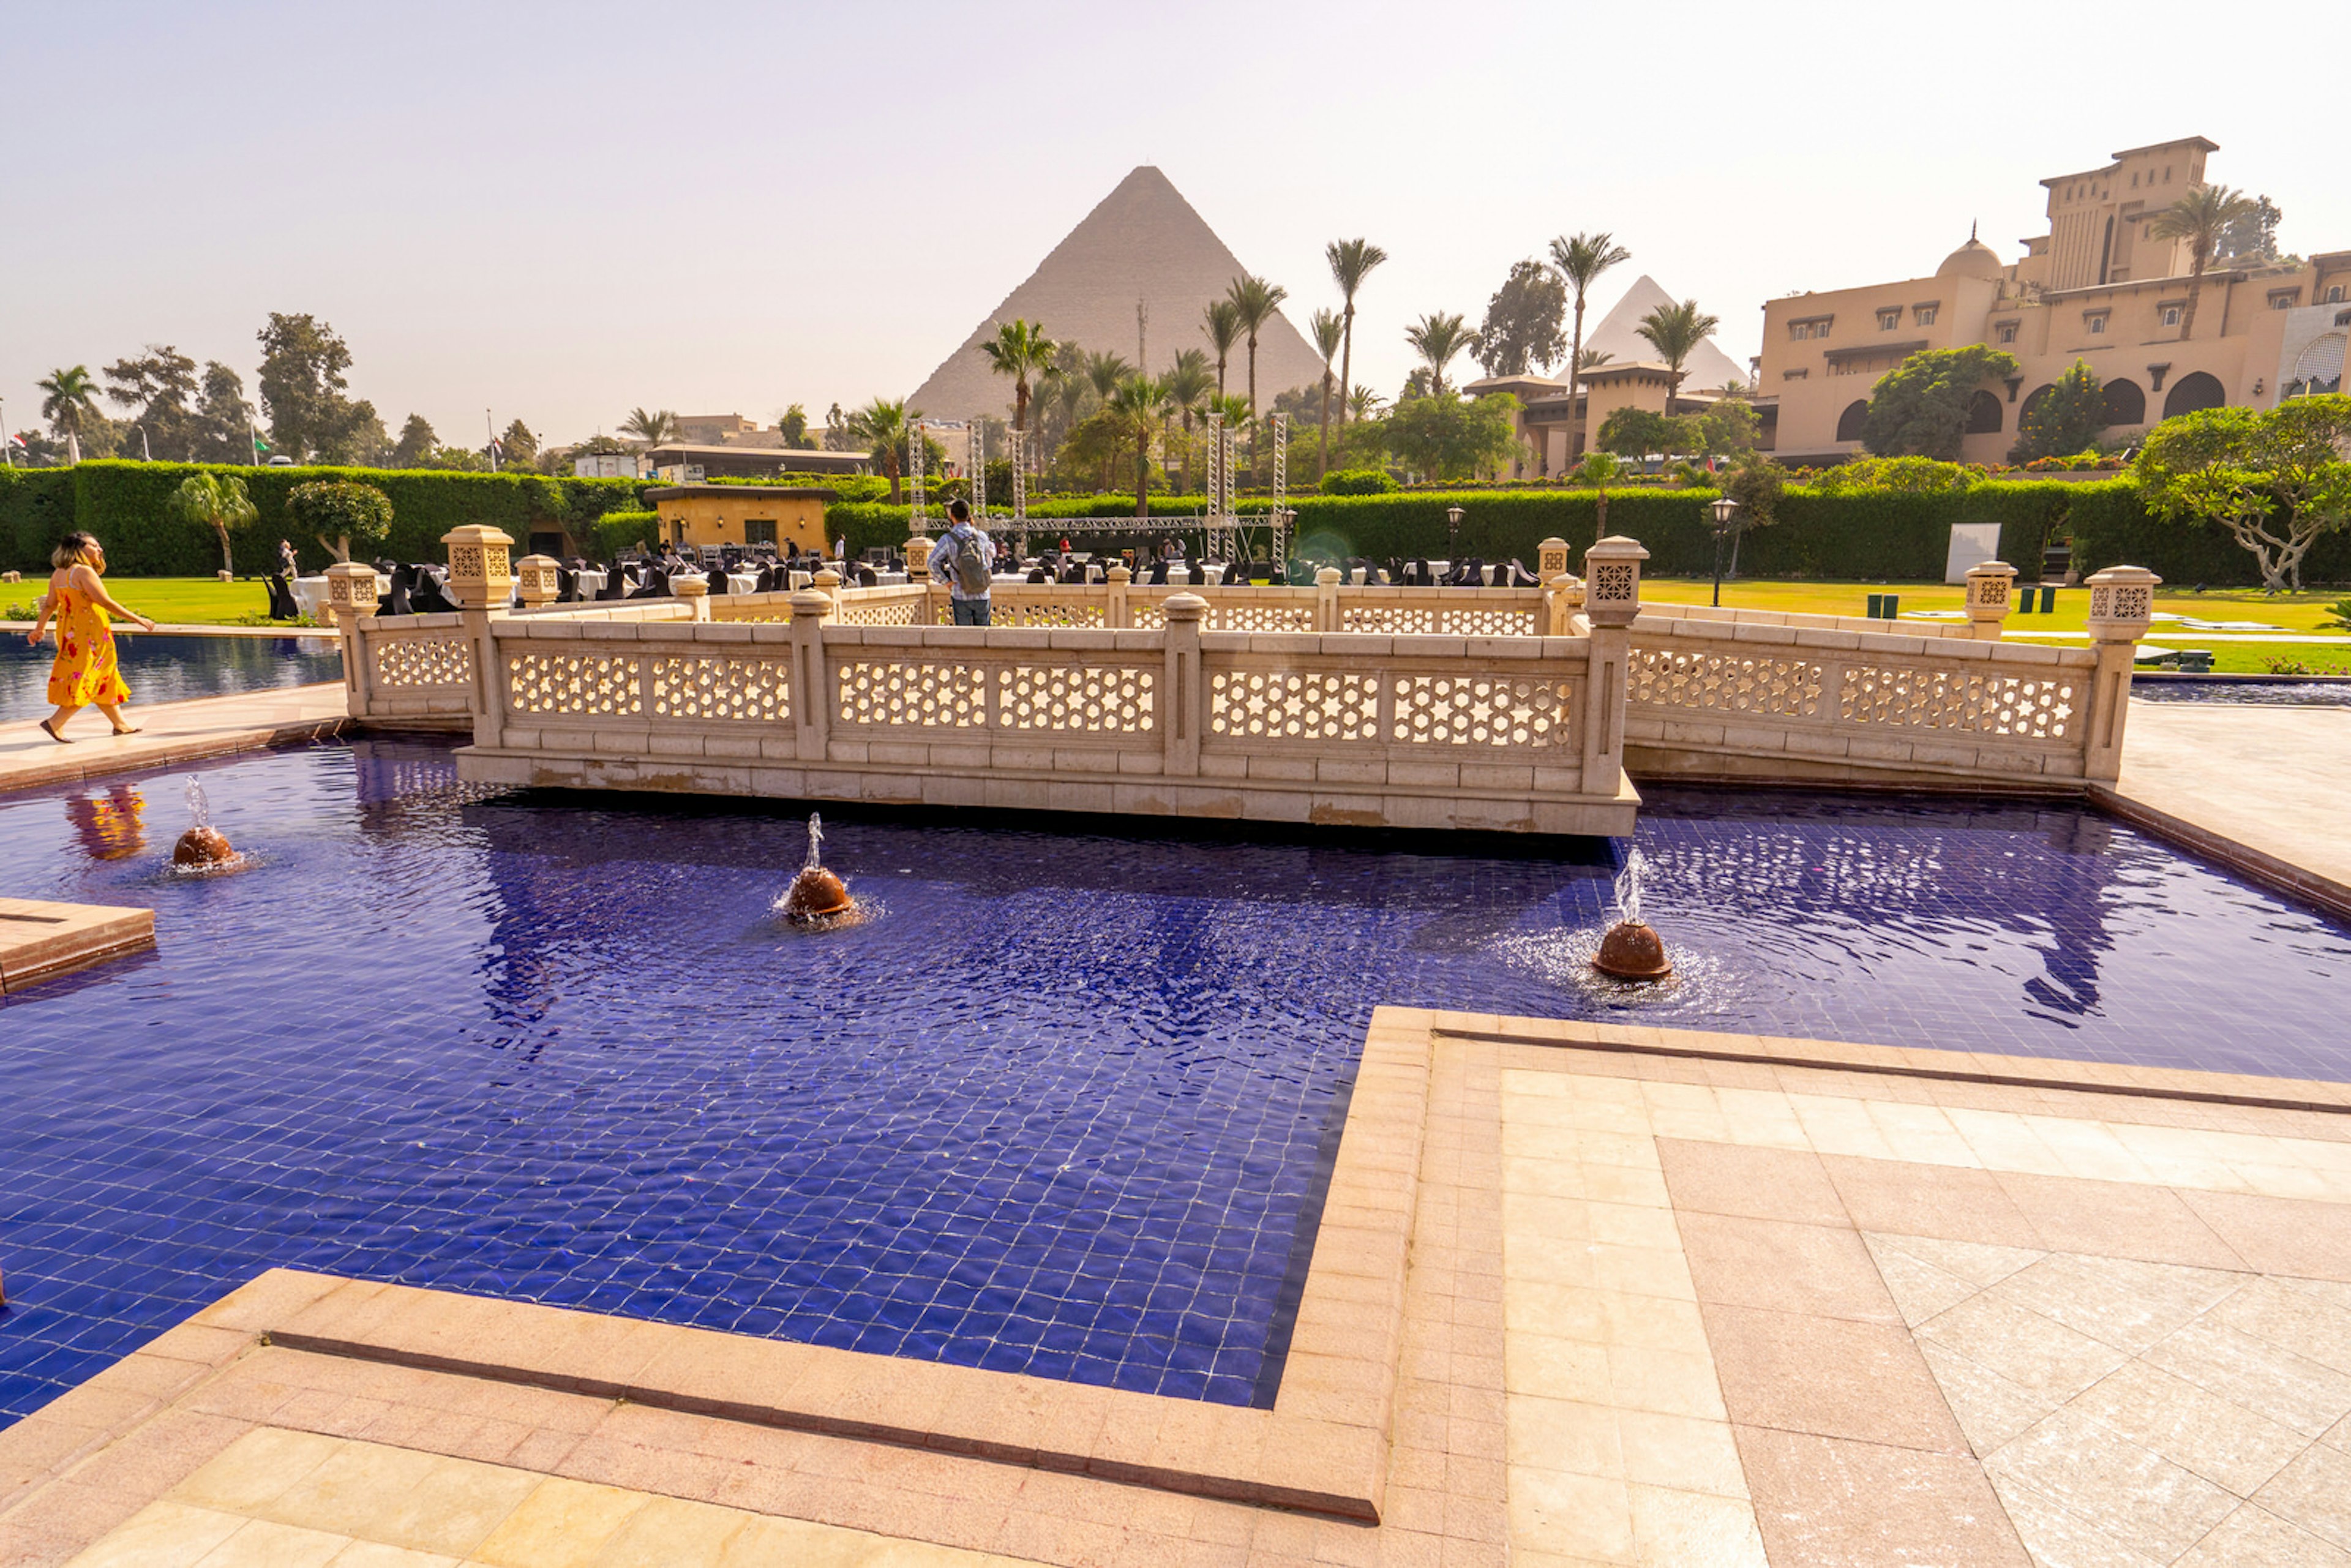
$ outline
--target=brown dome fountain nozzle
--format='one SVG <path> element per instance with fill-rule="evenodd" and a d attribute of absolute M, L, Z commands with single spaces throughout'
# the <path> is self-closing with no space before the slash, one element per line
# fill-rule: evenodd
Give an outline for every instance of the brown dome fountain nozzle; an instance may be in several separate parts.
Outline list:
<path fill-rule="evenodd" d="M 185 788 L 192 825 L 176 841 L 172 860 L 176 868 L 199 871 L 230 867 L 241 859 L 224 833 L 210 824 L 208 802 L 200 781 L 191 775 Z"/>
<path fill-rule="evenodd" d="M 813 925 L 835 921 L 858 914 L 860 908 L 839 876 L 820 865 L 819 857 L 822 836 L 820 817 L 812 813 L 809 822 L 810 844 L 807 861 L 792 881 L 778 906 L 785 918 L 798 925 Z"/>
<path fill-rule="evenodd" d="M 1593 967 L 1617 978 L 1639 980 L 1663 979 L 1674 970 L 1658 933 L 1643 922 L 1629 919 L 1618 922 L 1606 932 L 1592 961 Z"/>

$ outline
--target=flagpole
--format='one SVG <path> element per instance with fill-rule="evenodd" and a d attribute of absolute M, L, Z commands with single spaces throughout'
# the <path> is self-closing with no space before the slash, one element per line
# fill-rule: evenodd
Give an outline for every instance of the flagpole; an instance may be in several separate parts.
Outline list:
<path fill-rule="evenodd" d="M 248 423 L 249 445 L 249 466 L 257 466 L 259 447 L 257 434 L 257 427 L 249 417 Z"/>
<path fill-rule="evenodd" d="M 486 431 L 486 452 L 493 473 L 497 472 L 497 447 L 491 409 L 486 407 L 485 413 Z"/>
<path fill-rule="evenodd" d="M 7 428 L 5 413 L 5 400 L 0 398 L 0 455 L 5 455 L 7 465 L 12 470 L 15 466 L 14 458 L 15 445 L 13 436 Z"/>

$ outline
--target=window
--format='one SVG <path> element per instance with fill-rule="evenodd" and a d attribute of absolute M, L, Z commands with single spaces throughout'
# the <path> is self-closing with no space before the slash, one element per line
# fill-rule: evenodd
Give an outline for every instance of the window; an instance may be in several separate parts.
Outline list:
<path fill-rule="evenodd" d="M 1790 325 L 1791 340 L 1802 340 L 1829 338 L 1833 318 L 1814 318 L 1792 321 Z"/>
<path fill-rule="evenodd" d="M 2108 312 L 2104 310 L 2085 312 L 2085 320 L 2086 330 L 2092 335 L 2104 335 L 2106 330 Z"/>
<path fill-rule="evenodd" d="M 2345 286 L 2338 284 L 2328 286 L 2323 303 L 2342 303 L 2346 297 Z"/>
<path fill-rule="evenodd" d="M 1938 304 L 1930 303 L 1915 306 L 1913 309 L 1914 324 L 1920 327 L 1935 325 L 1938 313 Z"/>
<path fill-rule="evenodd" d="M 2300 300 L 2300 289 L 2273 289 L 2268 296 L 2270 307 L 2273 309 L 2290 309 L 2296 307 Z"/>
<path fill-rule="evenodd" d="M 1861 440 L 1868 406 L 1866 401 L 1857 401 L 1849 404 L 1840 415 L 1834 437 L 1837 442 L 1856 442 Z"/>
<path fill-rule="evenodd" d="M 2002 344 L 2013 343 L 2017 340 L 2020 323 L 2013 321 L 2004 321 L 1995 324 L 1996 340 Z"/>
<path fill-rule="evenodd" d="M 1789 380 L 1807 379 L 1809 373 L 1808 369 L 1791 369 L 1783 371 L 1783 380 Z"/>
<path fill-rule="evenodd" d="M 778 527 L 776 519 L 747 519 L 745 523 L 746 544 L 749 546 L 775 546 L 778 542 Z"/>
<path fill-rule="evenodd" d="M 1900 323 L 1900 308 L 1882 308 L 1876 311 L 1877 326 L 1880 330 L 1889 330 L 1897 329 Z"/>
<path fill-rule="evenodd" d="M 2167 304 L 2160 307 L 2159 313 L 2160 324 L 2165 327 L 2176 327 L 2181 324 L 2183 314 L 2183 307 L 2179 305 Z"/>
<path fill-rule="evenodd" d="M 2146 394 L 2137 383 L 2126 378 L 2118 378 L 2104 383 L 2102 402 L 2102 423 L 2108 426 L 2139 424 L 2146 421 Z"/>

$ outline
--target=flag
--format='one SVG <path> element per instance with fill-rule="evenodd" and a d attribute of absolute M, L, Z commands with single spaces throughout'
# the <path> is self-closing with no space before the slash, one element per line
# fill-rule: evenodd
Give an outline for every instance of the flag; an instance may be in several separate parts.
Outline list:
<path fill-rule="evenodd" d="M 22 434 L 11 434 L 7 437 L 8 443 L 20 449 L 30 450 Z"/>
<path fill-rule="evenodd" d="M 260 438 L 256 433 L 253 437 L 253 444 L 256 453 L 266 453 L 272 450 L 271 444 Z"/>

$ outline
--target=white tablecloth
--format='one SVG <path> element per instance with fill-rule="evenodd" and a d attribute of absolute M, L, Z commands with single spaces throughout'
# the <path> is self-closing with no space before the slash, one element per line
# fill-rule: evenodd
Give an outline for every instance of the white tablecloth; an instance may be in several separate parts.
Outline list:
<path fill-rule="evenodd" d="M 288 586 L 298 610 L 305 616 L 315 621 L 321 619 L 321 612 L 328 600 L 329 580 L 323 573 L 316 576 L 291 579 Z M 386 576 L 377 573 L 379 599 L 390 593 L 391 582 Z"/>

